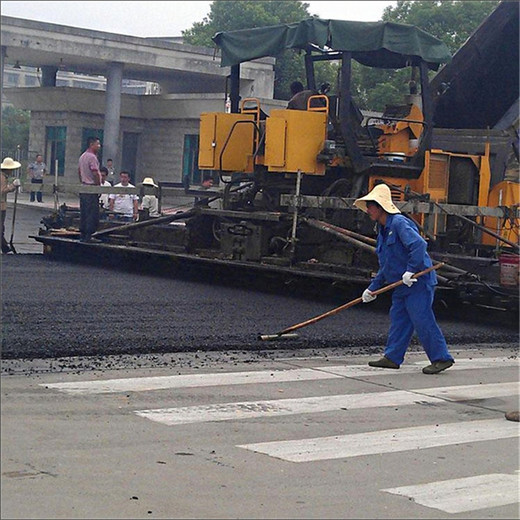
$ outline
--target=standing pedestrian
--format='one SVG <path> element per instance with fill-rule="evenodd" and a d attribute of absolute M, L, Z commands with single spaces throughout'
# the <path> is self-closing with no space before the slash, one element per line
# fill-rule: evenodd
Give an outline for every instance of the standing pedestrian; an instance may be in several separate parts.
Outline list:
<path fill-rule="evenodd" d="M 201 188 L 204 189 L 208 189 L 213 187 L 214 185 L 214 181 L 211 175 L 209 174 L 205 174 L 203 180 L 201 184 Z"/>
<path fill-rule="evenodd" d="M 35 158 L 35 162 L 31 163 L 27 168 L 27 172 L 31 179 L 31 184 L 43 184 L 43 176 L 47 173 L 47 169 L 46 165 L 43 161 L 43 157 L 41 154 L 37 154 Z M 35 192 L 36 194 L 37 200 L 40 204 L 42 201 L 42 191 L 30 191 L 30 202 L 35 202 Z"/>
<path fill-rule="evenodd" d="M 378 297 L 371 293 L 386 284 L 402 280 L 404 284 L 393 290 L 390 314 L 390 327 L 383 357 L 376 361 L 372 361 L 368 364 L 374 367 L 398 369 L 402 363 L 414 331 L 415 330 L 431 363 L 422 370 L 424 374 L 436 374 L 452 366 L 455 361 L 448 351 L 445 339 L 436 321 L 432 307 L 437 279 L 434 271 L 417 278 L 411 278 L 414 273 L 427 269 L 433 265 L 427 251 L 427 243 L 420 235 L 414 222 L 400 213 L 399 209 L 392 202 L 390 188 L 384 184 L 379 184 L 367 195 L 356 200 L 354 205 L 368 214 L 371 219 L 379 224 L 376 250 L 380 266 L 378 272 L 362 296 L 363 302 L 368 303 Z"/>
<path fill-rule="evenodd" d="M 13 251 L 7 242 L 4 235 L 5 231 L 5 223 L 7 208 L 7 193 L 15 191 L 20 185 L 20 180 L 15 178 L 11 184 L 8 182 L 8 178 L 12 171 L 20 167 L 22 164 L 9 157 L 6 157 L 0 165 L 1 173 L 1 197 L 0 201 L 1 217 L 1 248 L 3 255 Z"/>
<path fill-rule="evenodd" d="M 100 185 L 104 187 L 110 187 L 113 185 L 107 180 L 108 172 L 107 167 L 101 166 L 100 169 L 101 183 Z M 109 210 L 109 193 L 104 193 L 100 195 L 99 200 L 101 207 L 105 210 Z"/>
<path fill-rule="evenodd" d="M 96 186 L 101 184 L 101 179 L 97 154 L 101 146 L 99 138 L 90 136 L 87 140 L 87 150 L 79 157 L 78 173 L 80 182 L 86 186 Z M 99 194 L 95 193 L 80 193 L 80 238 L 82 242 L 88 242 L 93 241 L 91 236 L 97 229 L 99 222 Z"/>
<path fill-rule="evenodd" d="M 115 172 L 113 164 L 113 159 L 109 158 L 110 159 L 107 159 L 106 167 L 108 172 L 107 177 L 107 181 L 112 185 L 116 184 L 116 179 Z"/>
<path fill-rule="evenodd" d="M 129 194 L 122 193 L 118 194 L 110 194 L 109 197 L 110 211 L 115 213 L 114 218 L 117 220 L 125 222 L 129 222 L 137 220 L 138 216 L 138 195 L 134 194 Z M 113 187 L 129 187 L 131 188 L 136 187 L 129 182 L 130 178 L 129 172 L 124 171 L 120 171 L 120 182 Z"/>
<path fill-rule="evenodd" d="M 143 196 L 141 203 L 141 210 L 148 211 L 148 217 L 159 217 L 162 215 L 159 211 L 159 203 L 158 199 L 156 195 L 150 195 L 148 194 Z M 147 177 L 142 181 L 142 186 L 150 186 L 156 188 L 158 187 L 154 181 L 152 177 Z"/>

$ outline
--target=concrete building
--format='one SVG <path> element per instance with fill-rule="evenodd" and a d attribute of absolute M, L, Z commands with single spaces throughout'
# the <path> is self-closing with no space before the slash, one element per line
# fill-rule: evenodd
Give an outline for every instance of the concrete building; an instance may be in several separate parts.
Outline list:
<path fill-rule="evenodd" d="M 126 169 L 135 183 L 150 175 L 159 181 L 182 182 L 184 176 L 189 177 L 192 184 L 199 182 L 201 173 L 197 169 L 199 118 L 202 112 L 224 110 L 229 88 L 228 79 L 231 69 L 220 67 L 220 57 L 215 49 L 181 44 L 178 38 L 159 39 L 135 37 L 1 16 L 2 74 L 2 99 L 31 112 L 30 137 L 30 150 L 41 151 L 53 175 L 57 164 L 58 174 L 66 183 L 77 183 L 77 159 L 84 150 L 87 136 L 98 135 L 103 143 L 102 160 L 113 158 L 117 170 Z M 271 108 L 285 106 L 286 102 L 273 100 L 274 58 L 263 58 L 241 66 L 241 98 L 254 97 L 260 99 L 263 110 L 269 113 Z M 11 66 L 40 70 L 41 77 L 36 84 L 11 85 L 8 74 L 12 74 Z M 82 88 L 72 80 L 72 86 L 60 86 L 63 72 L 72 73 L 85 82 L 87 77 L 96 78 L 91 88 Z M 147 90 L 142 94 L 124 94 L 123 83 L 130 81 L 159 86 Z"/>
<path fill-rule="evenodd" d="M 40 68 L 21 66 L 16 63 L 12 66 L 6 64 L 4 67 L 4 86 L 8 88 L 13 87 L 38 87 L 42 86 L 42 73 Z M 56 77 L 56 86 L 63 86 L 99 90 L 105 91 L 107 82 L 105 76 L 95 76 L 65 71 L 58 70 Z M 158 92 L 158 84 L 150 82 L 146 82 L 134 80 L 123 79 L 122 86 L 122 93 L 143 95 L 144 94 L 153 94 Z M 3 105 L 9 105 L 10 103 L 7 99 L 3 99 Z"/>

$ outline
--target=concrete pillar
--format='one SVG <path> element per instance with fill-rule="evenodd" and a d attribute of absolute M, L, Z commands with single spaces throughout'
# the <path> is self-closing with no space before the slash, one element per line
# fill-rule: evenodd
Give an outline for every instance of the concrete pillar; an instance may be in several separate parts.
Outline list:
<path fill-rule="evenodd" d="M 236 64 L 231 66 L 230 83 L 230 90 L 231 112 L 234 113 L 238 113 L 240 104 L 240 64 Z"/>
<path fill-rule="evenodd" d="M 56 87 L 56 77 L 58 69 L 57 67 L 49 66 L 41 66 L 42 74 L 42 87 Z"/>
<path fill-rule="evenodd" d="M 107 83 L 105 99 L 106 99 L 103 146 L 103 163 L 109 158 L 114 159 L 114 163 L 118 169 L 118 162 L 120 123 L 121 99 L 121 93 L 123 73 L 123 63 L 113 62 L 109 66 L 107 74 Z"/>
<path fill-rule="evenodd" d="M 0 104 L 1 108 L 3 108 L 4 96 L 4 70 L 5 60 L 7 56 L 6 48 L 5 46 L 1 46 L 1 60 L 0 65 L 1 69 L 0 74 L 1 72 L 0 79 Z"/>
<path fill-rule="evenodd" d="M 6 48 L 7 47 L 3 46 L 1 48 L 1 60 L 0 64 L 1 70 L 1 75 L 0 77 L 2 87 L 4 83 L 3 77 L 4 71 L 5 59 L 7 55 Z"/>

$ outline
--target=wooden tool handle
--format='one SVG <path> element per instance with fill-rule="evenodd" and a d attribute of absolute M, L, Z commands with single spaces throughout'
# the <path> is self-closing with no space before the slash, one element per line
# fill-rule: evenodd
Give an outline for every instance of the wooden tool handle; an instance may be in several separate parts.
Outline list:
<path fill-rule="evenodd" d="M 355 299 L 325 313 L 298 324 L 289 327 L 278 333 L 277 335 L 282 335 L 315 323 L 325 318 L 336 314 L 341 311 L 351 307 L 362 302 L 362 296 Z M 371 293 L 374 295 L 378 295 L 395 288 L 403 284 L 403 280 L 399 280 Z M 434 270 L 438 269 L 445 264 L 441 262 L 434 265 L 424 270 L 414 274 L 411 278 L 418 278 Z"/>

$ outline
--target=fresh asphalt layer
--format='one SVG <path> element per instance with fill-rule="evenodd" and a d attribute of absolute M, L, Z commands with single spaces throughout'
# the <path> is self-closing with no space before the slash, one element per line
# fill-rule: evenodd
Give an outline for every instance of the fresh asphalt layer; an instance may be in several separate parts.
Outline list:
<path fill-rule="evenodd" d="M 41 254 L 43 246 L 28 236 L 37 234 L 41 219 L 53 206 L 53 198 L 47 197 L 43 204 L 27 202 L 29 194 L 21 193 L 15 223 L 14 243 L 19 254 L 1 255 L 2 293 L 2 371 L 19 370 L 12 365 L 24 358 L 30 367 L 40 358 L 40 365 L 85 368 L 103 363 L 104 356 L 111 356 L 111 363 L 133 365 L 137 362 L 151 363 L 153 357 L 177 352 L 258 353 L 273 351 L 311 352 L 334 351 L 340 354 L 380 354 L 388 329 L 388 299 L 382 297 L 370 304 L 361 304 L 298 331 L 297 339 L 270 342 L 258 340 L 259 334 L 272 334 L 337 307 L 349 299 L 340 295 L 334 300 L 291 296 L 282 288 L 276 293 L 253 291 L 205 273 L 178 274 L 166 277 L 160 273 L 140 272 L 138 266 L 129 273 L 115 265 L 111 268 L 55 261 Z M 518 324 L 462 320 L 440 311 L 439 322 L 449 344 L 470 347 L 486 344 L 518 344 Z M 8 206 L 6 237 L 11 237 L 12 205 Z M 415 339 L 410 349 L 422 350 Z M 164 362 L 158 356 L 157 364 Z"/>
<path fill-rule="evenodd" d="M 388 310 L 385 306 L 359 305 L 300 330 L 297 339 L 273 342 L 259 341 L 259 334 L 273 333 L 327 311 L 344 302 L 320 301 L 259 292 L 219 284 L 216 280 L 164 277 L 50 260 L 44 255 L 18 255 L 2 256 L 2 359 L 155 354 L 172 352 L 283 349 L 314 349 L 335 348 L 358 354 L 377 351 L 384 344 L 389 323 Z M 457 321 L 444 317 L 439 322 L 449 344 L 473 346 L 484 343 L 518 343 L 518 329 L 501 325 Z"/>

